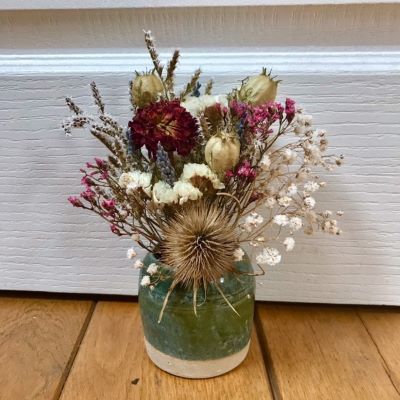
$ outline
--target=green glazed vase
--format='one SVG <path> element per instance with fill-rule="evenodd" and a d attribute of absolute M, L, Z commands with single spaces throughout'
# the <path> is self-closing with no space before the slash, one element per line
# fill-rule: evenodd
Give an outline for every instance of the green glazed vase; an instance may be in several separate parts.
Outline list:
<path fill-rule="evenodd" d="M 220 280 L 219 284 L 224 294 L 238 314 L 234 312 L 213 285 L 209 285 L 205 295 L 204 290 L 199 290 L 197 294 L 197 316 L 194 312 L 192 291 L 177 286 L 171 294 L 160 323 L 158 321 L 164 300 L 172 281 L 172 277 L 162 281 L 152 289 L 140 286 L 139 293 L 139 302 L 147 352 L 151 360 L 160 368 L 174 375 L 189 378 L 207 378 L 217 376 L 227 372 L 241 363 L 245 358 L 249 348 L 254 311 L 255 283 L 252 266 L 246 254 L 242 261 L 234 263 L 239 274 L 228 273 Z M 150 252 L 143 261 L 144 265 L 141 271 L 140 280 L 146 273 L 147 268 L 152 262 L 157 264 L 165 272 L 165 268 Z"/>

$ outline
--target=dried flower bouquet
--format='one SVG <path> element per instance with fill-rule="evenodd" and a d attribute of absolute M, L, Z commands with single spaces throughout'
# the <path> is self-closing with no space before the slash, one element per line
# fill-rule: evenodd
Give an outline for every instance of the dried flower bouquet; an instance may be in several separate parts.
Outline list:
<path fill-rule="evenodd" d="M 192 290 L 195 312 L 197 289 L 214 285 L 226 300 L 219 280 L 227 272 L 236 273 L 235 265 L 244 255 L 242 248 L 246 243 L 255 249 L 255 261 L 259 266 L 279 264 L 282 251 L 292 251 L 295 244 L 293 236 L 299 229 L 310 235 L 318 229 L 331 234 L 341 234 L 332 211 L 317 211 L 314 194 L 326 185 L 313 171 L 321 168 L 329 171 L 342 164 L 342 156 L 326 154 L 328 144 L 325 131 L 313 129 L 311 116 L 305 114 L 289 97 L 282 103 L 275 101 L 279 82 L 263 69 L 261 74 L 244 79 L 239 87 L 226 94 L 212 95 L 213 82 L 209 81 L 201 95 L 200 69 L 195 72 L 183 90 L 177 92 L 174 83 L 174 74 L 180 55 L 176 50 L 164 69 L 149 32 L 145 32 L 145 41 L 154 67 L 150 73 L 137 73 L 130 85 L 132 119 L 126 128 L 105 112 L 105 106 L 95 83 L 90 84 L 99 116 L 86 115 L 69 97 L 66 102 L 73 115 L 62 124 L 67 135 L 75 128 L 88 127 L 91 134 L 104 144 L 111 154 L 105 159 L 97 158 L 82 170 L 84 191 L 78 196 L 68 197 L 71 205 L 94 212 L 110 224 L 111 231 L 118 236 L 130 236 L 135 243 L 152 253 L 171 271 L 173 282 L 163 304 L 178 284 Z M 166 277 L 157 264 L 153 263 L 147 269 L 140 284 L 151 290 Z M 128 250 L 128 258 L 137 257 L 133 248 Z M 142 261 L 138 259 L 134 265 L 138 268 L 144 267 Z"/>

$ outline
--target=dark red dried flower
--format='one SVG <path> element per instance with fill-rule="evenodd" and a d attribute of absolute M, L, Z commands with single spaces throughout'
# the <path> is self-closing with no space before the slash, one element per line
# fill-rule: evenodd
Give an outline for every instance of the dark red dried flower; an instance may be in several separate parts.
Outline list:
<path fill-rule="evenodd" d="M 196 119 L 180 105 L 179 100 L 167 101 L 161 100 L 138 109 L 134 118 L 129 124 L 131 131 L 131 139 L 135 148 L 140 148 L 144 145 L 150 153 L 153 159 L 156 159 L 157 146 L 158 141 L 166 151 L 174 151 L 183 156 L 188 155 L 195 145 L 198 134 L 198 125 Z"/>

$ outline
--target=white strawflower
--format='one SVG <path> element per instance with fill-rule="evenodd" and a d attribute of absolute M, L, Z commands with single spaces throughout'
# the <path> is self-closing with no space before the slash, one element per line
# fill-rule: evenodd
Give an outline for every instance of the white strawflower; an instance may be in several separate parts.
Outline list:
<path fill-rule="evenodd" d="M 233 254 L 234 258 L 234 261 L 240 261 L 242 260 L 245 253 L 244 252 L 241 248 L 237 248 L 234 252 Z"/>
<path fill-rule="evenodd" d="M 142 189 L 147 196 L 151 197 L 151 186 L 152 173 L 148 173 L 135 170 L 130 172 L 121 174 L 119 181 L 119 185 L 121 188 L 126 189 L 127 193 L 130 194 L 138 190 L 138 189 Z"/>
<path fill-rule="evenodd" d="M 279 215 L 274 216 L 273 221 L 276 225 L 283 226 L 284 226 L 288 225 L 289 221 L 289 218 L 285 215 L 281 214 L 277 214 Z"/>
<path fill-rule="evenodd" d="M 274 248 L 266 247 L 268 248 L 264 248 L 263 252 L 257 255 L 256 258 L 257 263 L 261 265 L 266 264 L 273 266 L 281 262 L 281 256 L 278 250 Z"/>
<path fill-rule="evenodd" d="M 177 181 L 174 185 L 173 190 L 178 197 L 179 199 L 179 204 L 181 205 L 188 201 L 189 200 L 197 200 L 202 197 L 202 194 L 200 190 L 192 185 L 191 183 L 187 182 Z"/>
<path fill-rule="evenodd" d="M 289 226 L 290 230 L 294 231 L 298 231 L 302 226 L 302 219 L 299 217 L 291 217 L 289 221 Z"/>
<path fill-rule="evenodd" d="M 180 181 L 186 182 L 193 183 L 193 179 L 197 177 L 204 178 L 210 181 L 214 189 L 222 189 L 226 186 L 221 182 L 216 174 L 205 164 L 188 163 L 184 165 L 183 171 L 180 177 Z"/>
<path fill-rule="evenodd" d="M 292 200 L 291 198 L 287 196 L 283 196 L 278 199 L 278 204 L 283 207 L 287 207 L 291 204 Z"/>
<path fill-rule="evenodd" d="M 312 197 L 306 197 L 304 200 L 304 205 L 309 209 L 313 209 L 315 206 L 316 202 L 314 198 Z"/>
<path fill-rule="evenodd" d="M 127 257 L 128 259 L 132 259 L 132 258 L 136 257 L 137 254 L 134 248 L 129 248 L 127 251 Z"/>
<path fill-rule="evenodd" d="M 271 163 L 270 157 L 266 154 L 265 153 L 262 157 L 262 158 L 259 165 L 260 165 L 261 169 L 265 171 L 269 170 Z"/>
<path fill-rule="evenodd" d="M 178 201 L 178 195 L 169 184 L 164 181 L 158 181 L 158 182 L 154 184 L 152 193 L 153 201 L 157 204 L 168 204 L 177 203 Z"/>
<path fill-rule="evenodd" d="M 198 97 L 192 96 L 187 97 L 185 101 L 181 103 L 181 106 L 185 108 L 191 114 L 196 117 L 200 116 L 203 111 L 207 108 L 219 103 L 225 107 L 229 106 L 228 105 L 227 95 L 203 95 Z"/>
<path fill-rule="evenodd" d="M 141 282 L 141 286 L 145 287 L 150 285 L 151 281 L 150 280 L 150 276 L 146 275 L 142 277 Z"/>
<path fill-rule="evenodd" d="M 156 273 L 158 269 L 158 265 L 155 263 L 151 263 L 147 269 L 147 273 L 150 275 L 152 275 Z"/>
<path fill-rule="evenodd" d="M 276 199 L 273 197 L 269 197 L 265 200 L 264 204 L 266 207 L 271 209 L 272 208 L 276 205 Z"/>
<path fill-rule="evenodd" d="M 293 183 L 289 185 L 287 189 L 287 196 L 292 196 L 296 195 L 298 190 L 297 186 Z"/>
<path fill-rule="evenodd" d="M 137 269 L 141 269 L 144 265 L 142 261 L 140 260 L 136 260 L 134 264 L 134 268 Z"/>
<path fill-rule="evenodd" d="M 320 187 L 318 183 L 314 181 L 309 181 L 304 184 L 304 190 L 311 193 L 316 192 L 319 188 Z"/>
<path fill-rule="evenodd" d="M 295 244 L 295 240 L 291 237 L 286 237 L 283 243 L 285 246 L 286 251 L 290 252 L 291 251 L 294 249 Z"/>

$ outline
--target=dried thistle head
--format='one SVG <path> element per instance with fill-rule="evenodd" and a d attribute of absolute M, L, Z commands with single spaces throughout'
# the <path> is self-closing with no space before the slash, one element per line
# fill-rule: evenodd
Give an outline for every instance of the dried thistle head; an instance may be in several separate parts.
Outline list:
<path fill-rule="evenodd" d="M 218 281 L 225 272 L 234 272 L 234 261 L 233 254 L 238 245 L 236 232 L 230 216 L 223 209 L 219 208 L 214 204 L 206 201 L 198 201 L 184 207 L 163 229 L 162 261 L 174 270 L 174 284 L 182 284 L 187 287 L 192 287 L 195 292 L 199 287 Z"/>

